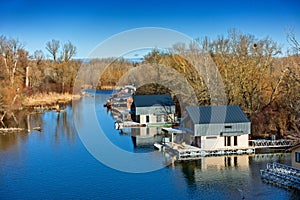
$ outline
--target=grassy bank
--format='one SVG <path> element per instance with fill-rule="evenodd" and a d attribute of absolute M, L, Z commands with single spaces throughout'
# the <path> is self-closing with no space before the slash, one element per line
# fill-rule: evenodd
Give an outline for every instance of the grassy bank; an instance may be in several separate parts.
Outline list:
<path fill-rule="evenodd" d="M 68 103 L 72 101 L 74 99 L 79 99 L 82 97 L 79 95 L 74 95 L 69 93 L 65 93 L 59 94 L 61 93 L 55 93 L 52 92 L 48 93 L 41 93 L 33 95 L 34 96 L 25 97 L 24 101 L 22 103 L 23 106 L 28 107 L 43 106 L 47 106 L 51 105 Z"/>

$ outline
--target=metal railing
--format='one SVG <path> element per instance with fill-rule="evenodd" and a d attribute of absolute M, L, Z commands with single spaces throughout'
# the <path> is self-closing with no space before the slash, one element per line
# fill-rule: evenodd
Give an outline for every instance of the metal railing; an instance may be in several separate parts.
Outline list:
<path fill-rule="evenodd" d="M 287 147 L 295 145 L 298 142 L 294 140 L 270 140 L 260 139 L 258 140 L 249 140 L 249 145 L 255 148 L 259 148 L 276 147 Z"/>
<path fill-rule="evenodd" d="M 268 182 L 282 186 L 288 188 L 296 189 L 300 189 L 300 170 L 289 166 L 280 164 L 278 163 L 267 163 L 267 165 L 266 169 L 262 170 L 260 170 L 261 178 Z"/>

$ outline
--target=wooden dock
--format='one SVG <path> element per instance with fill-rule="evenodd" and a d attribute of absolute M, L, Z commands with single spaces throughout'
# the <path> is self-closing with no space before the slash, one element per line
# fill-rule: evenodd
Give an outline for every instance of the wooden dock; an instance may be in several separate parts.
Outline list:
<path fill-rule="evenodd" d="M 203 157 L 214 156 L 235 155 L 247 154 L 251 154 L 255 153 L 255 151 L 252 147 L 246 148 L 226 149 L 205 150 L 200 148 L 189 145 L 169 142 L 165 142 L 163 145 L 162 149 L 173 156 L 175 156 L 177 161 L 190 160 L 194 160 L 199 159 Z"/>
<path fill-rule="evenodd" d="M 295 189 L 300 190 L 300 170 L 286 165 L 284 165 L 277 163 L 267 163 L 267 165 L 266 169 L 262 170 L 260 170 L 261 177 L 264 181 L 286 188 L 291 189 Z"/>

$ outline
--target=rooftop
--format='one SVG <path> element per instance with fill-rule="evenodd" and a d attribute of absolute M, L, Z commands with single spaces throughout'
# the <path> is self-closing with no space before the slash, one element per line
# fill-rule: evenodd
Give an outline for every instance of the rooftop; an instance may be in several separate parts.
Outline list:
<path fill-rule="evenodd" d="M 206 124 L 213 123 L 217 124 L 224 123 L 239 123 L 250 122 L 239 106 L 187 106 L 186 109 L 187 112 L 194 124 Z"/>
<path fill-rule="evenodd" d="M 134 95 L 133 98 L 134 103 L 136 107 L 150 107 L 155 105 L 168 106 L 173 106 L 175 105 L 170 94 L 162 94 L 160 95 Z"/>

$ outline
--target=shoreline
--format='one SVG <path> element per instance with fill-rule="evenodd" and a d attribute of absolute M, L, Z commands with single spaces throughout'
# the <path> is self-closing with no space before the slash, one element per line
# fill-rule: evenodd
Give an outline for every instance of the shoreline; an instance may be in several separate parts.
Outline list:
<path fill-rule="evenodd" d="M 50 92 L 52 93 L 41 93 L 37 94 L 27 97 L 26 96 L 23 102 L 22 101 L 22 106 L 27 107 L 31 107 L 35 108 L 38 107 L 38 109 L 48 108 L 49 110 L 49 107 L 53 109 L 57 108 L 57 105 L 62 104 L 66 104 L 72 102 L 72 100 L 78 100 L 82 97 L 79 94 L 75 95 L 69 93 L 65 93 L 59 94 L 61 93 L 56 93 Z"/>

